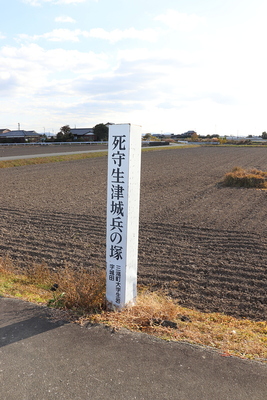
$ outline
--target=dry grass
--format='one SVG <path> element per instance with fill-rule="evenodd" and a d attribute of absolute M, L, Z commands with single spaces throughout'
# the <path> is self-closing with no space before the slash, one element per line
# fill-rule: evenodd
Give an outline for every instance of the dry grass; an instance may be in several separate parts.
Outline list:
<path fill-rule="evenodd" d="M 146 147 L 142 148 L 142 152 L 153 151 L 170 150 L 174 150 L 188 148 L 195 148 L 201 146 L 197 144 L 176 144 L 178 145 L 162 146 L 158 146 L 152 147 L 154 146 L 148 147 Z"/>
<path fill-rule="evenodd" d="M 135 331 L 139 331 L 156 336 L 165 340 L 184 341 L 196 344 L 208 346 L 219 350 L 226 356 L 234 355 L 239 357 L 252 359 L 267 362 L 267 323 L 234 318 L 229 316 L 218 313 L 204 313 L 194 310 L 184 308 L 180 306 L 170 298 L 158 293 L 145 292 L 141 292 L 135 306 L 115 313 L 106 311 L 94 316 L 95 321 L 101 323 L 105 323 L 118 328 L 123 327 Z M 178 325 L 176 329 L 164 326 L 159 322 L 165 320 L 174 322 Z"/>
<path fill-rule="evenodd" d="M 5 296 L 9 295 L 22 298 L 29 301 L 33 301 L 45 303 L 52 307 L 60 307 L 72 310 L 79 313 L 100 311 L 105 306 L 105 271 L 100 268 L 93 272 L 85 270 L 81 271 L 79 270 L 75 271 L 67 266 L 59 272 L 52 271 L 45 265 L 32 265 L 26 270 L 21 271 L 17 269 L 13 262 L 7 258 L 2 258 L 0 261 L 0 295 Z M 33 287 L 36 298 L 32 295 Z"/>
<path fill-rule="evenodd" d="M 108 152 L 104 150 L 100 152 L 77 154 L 64 155 L 52 156 L 40 157 L 24 159 L 0 161 L 0 168 L 5 168 L 18 167 L 32 165 L 52 163 L 66 161 L 72 161 L 107 156 Z M 178 145 L 176 146 L 167 146 L 163 149 L 175 149 L 185 147 L 196 147 L 196 145 Z M 151 151 L 160 150 L 162 149 L 149 147 L 141 150 L 144 151 Z"/>
<path fill-rule="evenodd" d="M 26 273 L 20 273 L 10 259 L 7 257 L 5 258 L 0 258 L 0 296 L 11 297 L 17 297 L 29 301 L 39 303 L 44 303 L 48 302 L 51 297 L 49 275 L 46 276 L 46 269 L 42 266 L 33 266 L 31 270 L 36 270 L 36 274 Z"/>
<path fill-rule="evenodd" d="M 82 313 L 87 312 L 98 312 L 105 307 L 105 271 L 102 269 L 97 269 L 93 273 L 86 270 L 73 271 L 70 267 L 65 267 L 60 274 L 57 274 L 57 281 L 58 288 L 55 293 L 59 292 L 59 295 L 55 294 L 55 306 L 61 306 L 65 308 L 74 310 Z M 53 300 L 50 304 L 54 304 Z"/>
<path fill-rule="evenodd" d="M 257 188 L 267 188 L 267 172 L 262 171 L 255 168 L 246 170 L 240 167 L 235 167 L 232 171 L 226 174 L 223 181 L 224 186 L 234 187 Z"/>
<path fill-rule="evenodd" d="M 34 265 L 22 274 L 17 271 L 15 266 L 8 258 L 0 259 L 0 295 L 5 296 L 19 297 L 25 300 L 45 303 L 53 307 L 73 310 L 76 315 L 77 321 L 82 324 L 86 321 L 101 323 L 110 325 L 116 329 L 123 328 L 153 335 L 166 340 L 183 341 L 211 347 L 220 351 L 226 356 L 232 355 L 267 362 L 267 322 L 261 322 L 239 319 L 217 313 L 205 313 L 182 307 L 172 299 L 159 292 L 151 292 L 145 289 L 140 289 L 136 305 L 122 310 L 113 312 L 105 310 L 105 271 L 99 270 L 93 274 L 86 271 L 74 271 L 67 267 L 58 273 L 52 272 L 44 265 Z M 51 292 L 51 288 L 57 289 Z"/>

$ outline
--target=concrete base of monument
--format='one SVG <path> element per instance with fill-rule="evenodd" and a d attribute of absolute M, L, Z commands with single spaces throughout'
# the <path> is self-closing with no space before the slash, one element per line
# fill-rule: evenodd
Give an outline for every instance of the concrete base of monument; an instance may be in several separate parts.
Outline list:
<path fill-rule="evenodd" d="M 128 308 L 133 307 L 136 303 L 136 298 L 131 301 L 130 301 L 123 305 L 117 305 L 110 301 L 109 302 L 106 298 L 106 303 L 105 305 L 107 310 L 110 311 L 120 311 L 126 308 Z"/>

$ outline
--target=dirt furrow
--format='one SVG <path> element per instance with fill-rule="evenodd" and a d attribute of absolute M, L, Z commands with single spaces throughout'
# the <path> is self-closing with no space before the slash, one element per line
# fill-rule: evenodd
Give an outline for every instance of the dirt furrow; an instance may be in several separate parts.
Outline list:
<path fill-rule="evenodd" d="M 184 305 L 207 311 L 219 311 L 236 316 L 266 320 L 267 248 L 267 191 L 223 188 L 220 183 L 224 174 L 237 165 L 248 168 L 256 167 L 267 171 L 267 148 L 240 148 L 204 147 L 190 149 L 166 150 L 143 153 L 142 160 L 138 282 L 154 288 L 162 288 Z M 45 262 L 51 268 L 62 268 L 66 263 L 74 268 L 105 268 L 106 198 L 107 157 L 101 158 L 0 170 L 0 256 L 8 255 L 23 267 L 33 262 Z"/>

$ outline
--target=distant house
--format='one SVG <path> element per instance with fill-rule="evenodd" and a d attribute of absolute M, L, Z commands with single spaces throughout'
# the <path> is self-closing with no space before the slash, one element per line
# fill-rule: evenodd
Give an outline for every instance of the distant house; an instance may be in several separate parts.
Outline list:
<path fill-rule="evenodd" d="M 195 134 L 197 134 L 195 131 L 191 130 L 189 131 L 188 131 L 182 134 L 182 136 L 186 137 L 190 137 L 194 135 Z"/>
<path fill-rule="evenodd" d="M 7 130 L 0 130 L 0 141 L 3 142 L 19 143 L 32 142 L 38 142 L 40 139 L 41 137 L 42 136 L 34 131 L 15 130 L 13 131 Z M 4 131 L 6 132 L 1 132 Z"/>
<path fill-rule="evenodd" d="M 176 139 L 182 138 L 186 138 L 191 137 L 195 134 L 198 134 L 195 131 L 191 130 L 189 131 L 188 131 L 184 133 L 180 134 L 172 135 L 172 138 L 178 138 Z"/>
<path fill-rule="evenodd" d="M 11 131 L 8 129 L 0 129 L 0 135 L 6 133 Z"/>
<path fill-rule="evenodd" d="M 70 130 L 74 137 L 74 140 L 78 140 L 95 141 L 96 139 L 96 138 L 94 134 L 94 128 L 75 128 Z"/>

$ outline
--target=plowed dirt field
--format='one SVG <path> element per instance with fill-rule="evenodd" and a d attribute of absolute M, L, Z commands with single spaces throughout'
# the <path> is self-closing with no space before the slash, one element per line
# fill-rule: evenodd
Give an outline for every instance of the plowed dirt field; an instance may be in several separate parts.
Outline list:
<path fill-rule="evenodd" d="M 267 247 L 267 190 L 223 188 L 219 183 L 224 174 L 237 165 L 246 168 L 255 167 L 267 171 L 267 148 L 233 147 L 199 147 L 195 148 L 166 149 L 146 152 L 142 155 L 139 263 L 138 282 L 154 288 L 163 288 L 183 305 L 206 311 L 220 311 L 234 316 L 260 320 L 266 320 Z M 0 256 L 8 255 L 22 266 L 30 262 L 46 262 L 50 268 L 60 268 L 66 263 L 74 268 L 105 268 L 105 236 L 107 157 L 93 159 L 5 169 L 0 170 L 1 193 L 0 226 Z"/>

